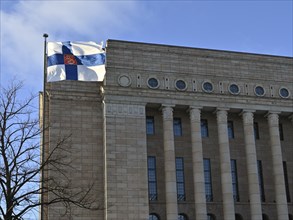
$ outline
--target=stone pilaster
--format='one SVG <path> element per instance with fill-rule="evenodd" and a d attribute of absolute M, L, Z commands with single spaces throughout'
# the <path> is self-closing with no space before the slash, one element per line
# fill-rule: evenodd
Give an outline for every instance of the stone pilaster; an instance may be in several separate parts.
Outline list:
<path fill-rule="evenodd" d="M 274 181 L 275 187 L 276 203 L 278 220 L 288 220 L 288 210 L 286 194 L 283 165 L 282 154 L 280 139 L 279 130 L 279 118 L 278 113 L 274 112 L 269 112 L 267 115 L 268 122 L 269 128 L 270 140 L 272 156 L 273 168 Z"/>
<path fill-rule="evenodd" d="M 166 202 L 166 216 L 167 220 L 174 220 L 178 218 L 177 196 L 176 179 L 175 155 L 174 137 L 173 128 L 173 110 L 172 106 L 162 106 L 163 121 L 164 139 L 164 156 L 165 176 L 165 180 Z"/>
<path fill-rule="evenodd" d="M 189 110 L 190 116 L 191 137 L 192 153 L 193 173 L 194 187 L 195 212 L 195 219 L 200 220 L 206 220 L 207 218 L 207 213 L 205 193 L 205 187 L 203 167 L 203 152 L 202 148 L 201 125 L 201 110 L 198 108 L 192 107 L 191 106 Z"/>
<path fill-rule="evenodd" d="M 250 219 L 253 220 L 257 220 L 262 219 L 262 212 L 260 194 L 258 175 L 257 162 L 255 139 L 254 132 L 253 111 L 243 111 L 242 115 L 243 121 L 244 135 L 245 145 L 246 157 L 246 161 L 248 176 L 248 187 L 249 191 L 250 209 L 251 215 Z"/>
<path fill-rule="evenodd" d="M 223 198 L 223 209 L 224 219 L 227 220 L 234 220 L 235 218 L 234 203 L 233 197 L 232 182 L 231 169 L 230 154 L 228 134 L 227 123 L 227 109 L 219 109 L 216 111 L 217 117 L 218 138 L 219 144 L 220 161 L 221 175 L 222 196 Z"/>
<path fill-rule="evenodd" d="M 147 169 L 146 135 L 145 114 L 145 106 L 141 104 L 104 103 L 104 141 L 105 185 L 105 220 L 146 220 L 149 212 Z"/>

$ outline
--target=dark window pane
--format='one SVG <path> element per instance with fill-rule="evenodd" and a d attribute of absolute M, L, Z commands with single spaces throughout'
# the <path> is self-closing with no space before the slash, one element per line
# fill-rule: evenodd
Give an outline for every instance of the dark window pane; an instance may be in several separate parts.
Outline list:
<path fill-rule="evenodd" d="M 213 84 L 209 82 L 204 82 L 203 84 L 203 88 L 205 92 L 212 92 L 213 90 Z"/>
<path fill-rule="evenodd" d="M 182 136 L 182 130 L 181 119 L 179 118 L 174 118 L 173 123 L 174 135 L 177 136 Z"/>
<path fill-rule="evenodd" d="M 148 116 L 146 118 L 146 131 L 148 135 L 153 135 L 155 133 L 154 122 L 154 117 Z"/>
<path fill-rule="evenodd" d="M 154 78 L 150 78 L 148 81 L 148 83 L 149 87 L 153 88 L 157 88 L 159 85 L 159 84 L 158 80 Z"/>
<path fill-rule="evenodd" d="M 255 88 L 255 92 L 257 96 L 262 96 L 266 93 L 265 92 L 264 88 L 260 86 L 256 86 Z"/>
<path fill-rule="evenodd" d="M 157 187 L 156 170 L 156 158 L 152 156 L 149 156 L 148 159 L 148 184 L 149 196 L 149 200 L 157 200 Z"/>
<path fill-rule="evenodd" d="M 254 122 L 254 133 L 255 139 L 259 139 L 260 138 L 259 135 L 259 130 L 258 123 L 256 122 Z"/>
<path fill-rule="evenodd" d="M 283 127 L 282 124 L 279 124 L 279 130 L 280 140 L 283 141 L 284 139 L 283 131 Z"/>
<path fill-rule="evenodd" d="M 177 197 L 178 201 L 184 201 L 185 199 L 185 189 L 184 172 L 184 161 L 182 157 L 177 157 L 176 160 L 176 172 L 177 190 Z"/>
<path fill-rule="evenodd" d="M 213 201 L 212 183 L 211 172 L 211 168 L 210 159 L 204 159 L 204 173 L 205 187 L 206 201 L 209 202 Z"/>
<path fill-rule="evenodd" d="M 263 202 L 265 202 L 264 184 L 263 177 L 262 165 L 262 161 L 258 160 L 257 162 L 258 174 L 259 185 L 261 200 Z"/>
<path fill-rule="evenodd" d="M 185 90 L 187 86 L 186 87 L 186 83 L 182 80 L 177 80 L 176 83 L 176 88 L 180 90 Z"/>
<path fill-rule="evenodd" d="M 283 162 L 284 178 L 286 190 L 287 201 L 288 203 L 291 202 L 289 187 L 288 175 L 287 170 L 287 165 L 285 161 L 283 161 Z"/>
<path fill-rule="evenodd" d="M 202 119 L 201 122 L 201 136 L 204 137 L 208 137 L 208 121 L 206 119 Z"/>
<path fill-rule="evenodd" d="M 239 194 L 238 184 L 237 169 L 236 160 L 233 160 L 232 158 L 231 163 L 231 171 L 232 179 L 233 195 L 234 201 L 240 202 L 238 201 L 240 201 Z"/>
<path fill-rule="evenodd" d="M 234 139 L 234 130 L 233 121 L 228 121 L 228 135 L 229 139 Z"/>

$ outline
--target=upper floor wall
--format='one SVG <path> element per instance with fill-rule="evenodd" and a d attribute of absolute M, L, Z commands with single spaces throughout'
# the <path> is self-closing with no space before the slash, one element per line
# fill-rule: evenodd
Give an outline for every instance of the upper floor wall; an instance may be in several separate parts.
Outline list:
<path fill-rule="evenodd" d="M 214 102 L 236 103 L 260 105 L 259 109 L 270 105 L 277 106 L 285 111 L 292 112 L 293 88 L 293 59 L 289 57 L 285 57 L 234 52 L 171 46 L 131 42 L 111 40 L 108 40 L 106 49 L 107 55 L 105 86 L 105 94 L 111 94 L 119 96 L 123 95 L 140 94 L 139 100 L 147 102 L 162 103 L 162 99 L 171 101 L 175 99 L 179 100 L 183 100 L 183 103 L 194 102 L 194 97 L 196 93 L 197 101 L 206 101 L 210 100 L 210 106 Z M 180 102 L 172 104 L 180 104 Z"/>

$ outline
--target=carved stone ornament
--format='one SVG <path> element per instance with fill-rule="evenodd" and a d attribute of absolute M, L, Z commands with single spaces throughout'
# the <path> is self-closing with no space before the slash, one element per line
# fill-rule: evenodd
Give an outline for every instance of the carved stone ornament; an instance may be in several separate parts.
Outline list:
<path fill-rule="evenodd" d="M 118 116 L 135 117 L 145 117 L 145 106 L 135 105 L 122 104 L 118 104 L 106 103 L 105 106 L 105 115 L 108 116 Z"/>

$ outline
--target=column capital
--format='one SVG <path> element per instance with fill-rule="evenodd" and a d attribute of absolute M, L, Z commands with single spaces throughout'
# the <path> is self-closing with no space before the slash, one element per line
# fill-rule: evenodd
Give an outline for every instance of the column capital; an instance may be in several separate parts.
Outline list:
<path fill-rule="evenodd" d="M 226 111 L 226 112 L 230 110 L 230 108 L 220 107 L 218 108 L 214 111 L 215 113 L 221 111 Z"/>
<path fill-rule="evenodd" d="M 257 110 L 247 109 L 243 109 L 239 114 L 239 116 L 241 116 L 246 113 L 255 113 L 256 111 Z"/>
<path fill-rule="evenodd" d="M 248 110 L 244 110 L 238 115 L 242 116 L 243 120 L 243 123 L 248 124 L 252 124 L 254 120 L 254 113 L 255 111 Z"/>
<path fill-rule="evenodd" d="M 279 113 L 277 112 L 269 112 L 264 116 L 267 117 L 269 125 L 270 126 L 274 126 L 275 124 L 275 126 L 279 124 Z"/>
<path fill-rule="evenodd" d="M 164 120 L 168 119 L 172 119 L 173 121 L 173 107 L 175 107 L 175 105 L 170 105 L 162 104 L 162 106 L 160 108 L 161 112 L 162 110 L 163 118 Z"/>
<path fill-rule="evenodd" d="M 161 104 L 160 108 L 158 109 L 161 111 L 163 111 L 164 108 L 172 108 L 172 110 L 175 106 L 176 105 L 168 104 Z"/>
<path fill-rule="evenodd" d="M 197 109 L 201 110 L 202 108 L 202 106 L 200 106 L 190 105 L 188 109 L 186 110 L 189 111 L 193 109 Z"/>
<path fill-rule="evenodd" d="M 265 115 L 264 117 L 269 117 L 271 115 L 278 115 L 282 112 L 276 111 L 268 111 Z"/>
<path fill-rule="evenodd" d="M 230 108 L 218 108 L 212 113 L 216 114 L 225 112 L 228 113 L 229 109 Z"/>
<path fill-rule="evenodd" d="M 279 122 L 279 116 L 280 112 L 273 112 L 269 111 L 265 116 L 268 120 L 270 125 L 274 124 L 278 124 Z"/>
<path fill-rule="evenodd" d="M 227 123 L 227 119 L 228 111 L 230 109 L 226 108 L 217 108 L 215 112 L 217 114 L 217 118 L 218 122 L 223 122 Z"/>
<path fill-rule="evenodd" d="M 190 106 L 188 110 L 186 111 L 189 112 L 190 116 L 190 120 L 192 121 L 196 121 L 200 122 L 200 120 L 201 116 L 200 118 L 201 112 L 201 107 L 198 107 Z"/>

